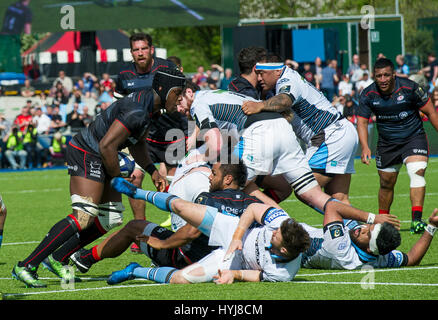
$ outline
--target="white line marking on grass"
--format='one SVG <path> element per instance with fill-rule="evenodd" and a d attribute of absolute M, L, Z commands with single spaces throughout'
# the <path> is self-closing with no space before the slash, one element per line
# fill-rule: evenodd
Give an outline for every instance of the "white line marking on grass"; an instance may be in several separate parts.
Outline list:
<path fill-rule="evenodd" d="M 68 189 L 64 188 L 54 188 L 50 189 L 37 189 L 39 190 L 34 189 L 26 190 L 8 191 L 2 191 L 2 194 L 18 194 L 33 193 L 37 193 L 35 192 L 42 193 L 57 192 L 61 191 L 65 191 Z"/>
<path fill-rule="evenodd" d="M 353 196 L 349 196 L 349 199 L 361 199 L 376 198 L 377 200 L 377 192 L 375 195 L 371 195 Z M 301 202 L 297 199 L 286 199 L 288 200 L 284 200 L 283 202 Z M 397 197 L 408 197 L 411 195 L 409 194 L 396 194 Z M 438 193 L 427 193 L 424 195 L 429 196 L 437 196 L 438 194 Z"/>
<path fill-rule="evenodd" d="M 338 275 L 360 274 L 369 273 L 369 270 L 352 270 L 354 271 L 350 271 L 328 272 L 319 273 L 305 274 L 297 274 L 296 277 L 312 277 L 317 276 Z M 438 269 L 438 266 L 432 266 L 428 267 L 417 267 L 395 268 L 391 268 L 373 269 L 374 272 L 382 272 L 403 271 L 414 271 L 421 270 Z"/>
<path fill-rule="evenodd" d="M 195 17 L 196 19 L 200 20 L 204 20 L 204 18 L 200 15 L 179 1 L 177 0 L 172 0 L 170 1 L 180 7 L 188 13 Z"/>
<path fill-rule="evenodd" d="M 112 286 L 100 287 L 91 288 L 73 289 L 58 290 L 46 291 L 33 292 L 19 293 L 3 293 L 3 297 L 22 296 L 34 295 L 49 294 L 63 293 L 72 292 L 91 291 L 96 290 L 119 289 L 122 288 L 122 289 L 131 288 L 146 287 L 157 286 L 168 285 L 166 284 L 157 283 L 153 283 L 151 284 L 129 285 Z"/>
<path fill-rule="evenodd" d="M 396 286 L 421 286 L 438 287 L 438 283 L 397 283 L 385 282 L 381 283 L 377 282 L 366 282 L 367 287 L 368 286 L 375 285 Z M 363 285 L 363 283 L 361 282 L 341 282 L 335 281 L 337 282 L 325 281 L 291 281 L 291 283 L 296 284 L 294 283 L 301 284 L 326 284 L 347 285 Z"/>

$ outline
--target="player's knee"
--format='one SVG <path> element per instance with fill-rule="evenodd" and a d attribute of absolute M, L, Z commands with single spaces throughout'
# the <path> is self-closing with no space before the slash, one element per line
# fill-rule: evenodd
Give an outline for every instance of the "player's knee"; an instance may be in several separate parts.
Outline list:
<path fill-rule="evenodd" d="M 90 198 L 74 194 L 71 197 L 72 203 L 72 207 L 74 214 L 81 229 L 83 229 L 89 226 L 95 217 L 98 217 L 99 209 L 98 205 L 94 204 Z"/>
<path fill-rule="evenodd" d="M 107 202 L 99 205 L 99 209 L 98 218 L 101 225 L 106 231 L 110 231 L 110 230 L 119 226 L 123 223 L 123 212 L 125 208 L 121 202 Z"/>
<path fill-rule="evenodd" d="M 186 282 L 184 283 L 201 283 L 209 281 L 209 278 L 202 265 L 197 264 L 193 264 L 181 270 L 181 276 Z M 182 283 L 184 282 L 179 282 Z"/>
<path fill-rule="evenodd" d="M 298 179 L 290 183 L 291 187 L 293 188 L 295 193 L 299 196 L 300 196 L 312 189 L 316 187 L 320 187 L 312 172 L 310 170 L 309 172 L 305 174 Z"/>
<path fill-rule="evenodd" d="M 425 171 L 427 167 L 427 162 L 425 161 L 415 161 L 417 162 L 412 162 L 406 163 L 407 172 L 409 176 L 410 180 L 410 187 L 413 188 L 425 187 L 426 185 L 426 181 L 424 177 Z"/>
<path fill-rule="evenodd" d="M 180 270 L 174 273 L 170 281 L 171 284 L 190 284 L 190 283 L 183 275 L 183 270 Z"/>
<path fill-rule="evenodd" d="M 134 179 L 131 183 L 138 187 L 142 187 L 142 183 L 144 179 L 144 172 L 143 170 L 136 167 L 133 172 Z"/>

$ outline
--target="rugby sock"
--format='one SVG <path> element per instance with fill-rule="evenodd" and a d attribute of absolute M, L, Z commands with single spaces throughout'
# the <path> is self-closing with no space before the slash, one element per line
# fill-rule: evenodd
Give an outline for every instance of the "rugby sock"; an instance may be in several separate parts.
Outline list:
<path fill-rule="evenodd" d="M 30 255 L 24 260 L 19 262 L 17 266 L 23 267 L 23 266 L 27 267 L 30 265 L 34 266 L 38 266 L 42 261 L 64 243 L 70 239 L 73 235 L 79 231 L 79 229 L 76 220 L 72 216 L 68 216 L 57 223 L 52 227 L 46 236 L 42 241 Z"/>
<path fill-rule="evenodd" d="M 80 259 L 87 265 L 91 266 L 92 265 L 103 259 L 98 255 L 97 250 L 97 245 L 92 248 L 84 251 L 81 251 Z"/>
<path fill-rule="evenodd" d="M 379 209 L 379 214 L 389 214 L 389 210 L 387 210 Z"/>
<path fill-rule="evenodd" d="M 158 208 L 164 211 L 168 211 L 168 212 L 172 211 L 171 208 L 171 202 L 176 199 L 178 199 L 178 197 L 168 193 L 161 192 L 147 191 L 142 189 L 138 189 L 137 191 L 137 195 L 141 197 L 143 199 L 153 204 Z"/>
<path fill-rule="evenodd" d="M 3 237 L 3 229 L 0 229 L 0 246 L 1 248 Z"/>
<path fill-rule="evenodd" d="M 81 248 L 82 248 L 99 238 L 108 232 L 100 225 L 99 219 L 96 218 L 91 226 L 84 230 L 83 230 L 72 237 L 60 248 L 53 253 L 52 256 L 54 259 L 62 263 L 67 263 L 70 256 L 71 255 Z"/>
<path fill-rule="evenodd" d="M 170 267 L 158 267 L 154 268 L 142 267 L 138 267 L 133 270 L 133 275 L 137 278 L 142 278 L 146 279 L 160 283 L 170 283 L 170 281 L 174 273 L 177 269 Z"/>
<path fill-rule="evenodd" d="M 412 206 L 412 221 L 417 221 L 421 220 L 422 216 L 423 208 L 422 206 Z"/>

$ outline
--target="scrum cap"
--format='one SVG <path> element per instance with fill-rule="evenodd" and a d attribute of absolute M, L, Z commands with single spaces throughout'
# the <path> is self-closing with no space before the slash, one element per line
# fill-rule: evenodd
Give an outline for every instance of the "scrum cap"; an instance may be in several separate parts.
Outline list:
<path fill-rule="evenodd" d="M 174 88 L 177 87 L 183 88 L 185 86 L 186 78 L 183 73 L 178 70 L 165 67 L 160 67 L 157 71 L 154 76 L 152 87 L 155 91 L 161 98 L 161 106 L 164 108 L 169 92 Z"/>

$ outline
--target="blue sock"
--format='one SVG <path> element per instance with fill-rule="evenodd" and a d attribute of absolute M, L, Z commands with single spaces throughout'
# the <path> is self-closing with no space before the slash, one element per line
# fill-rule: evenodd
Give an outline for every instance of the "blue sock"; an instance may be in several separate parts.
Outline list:
<path fill-rule="evenodd" d="M 158 208 L 164 211 L 168 211 L 168 212 L 172 211 L 171 208 L 171 202 L 176 199 L 178 199 L 178 197 L 173 195 L 169 193 L 160 192 L 148 191 L 140 189 L 138 189 L 136 193 L 136 198 L 139 197 L 153 204 Z"/>
<path fill-rule="evenodd" d="M 177 269 L 170 267 L 158 267 L 154 268 L 142 267 L 138 267 L 133 270 L 133 275 L 137 278 L 142 278 L 146 279 L 160 283 L 170 283 L 170 281 L 174 273 Z"/>

